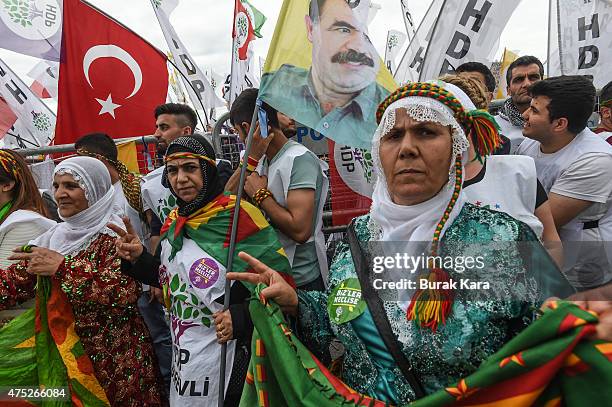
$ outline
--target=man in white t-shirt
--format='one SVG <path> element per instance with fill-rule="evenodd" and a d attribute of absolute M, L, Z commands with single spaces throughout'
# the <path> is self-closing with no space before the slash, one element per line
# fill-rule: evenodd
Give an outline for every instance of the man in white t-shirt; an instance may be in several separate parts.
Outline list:
<path fill-rule="evenodd" d="M 324 171 L 326 165 L 304 146 L 286 137 L 296 130 L 290 119 L 282 126 L 279 118 L 288 119 L 264 102 L 262 108 L 267 112 L 269 135 L 265 138 L 260 136 L 259 127 L 255 132 L 248 162 L 252 164 L 244 186 L 244 191 L 266 215 L 275 229 L 292 267 L 293 277 L 299 289 L 324 291 L 327 274 L 327 260 L 322 225 L 323 206 L 328 192 L 329 183 Z M 248 134 L 258 95 L 258 89 L 247 89 L 236 98 L 230 112 L 230 121 L 244 143 Z M 236 193 L 240 172 L 239 166 L 226 185 L 226 190 Z M 259 191 L 267 192 L 262 195 Z"/>
<path fill-rule="evenodd" d="M 602 88 L 599 97 L 599 107 L 600 123 L 595 132 L 597 134 L 610 144 L 612 144 L 612 82 L 610 82 Z"/>
<path fill-rule="evenodd" d="M 508 98 L 495 118 L 501 129 L 500 133 L 510 139 L 511 145 L 510 154 L 516 154 L 517 149 L 524 139 L 523 132 L 523 128 L 524 120 L 522 114 L 529 108 L 531 100 L 528 90 L 531 85 L 543 78 L 544 73 L 544 69 L 542 64 L 538 58 L 531 56 L 522 56 L 515 60 L 508 68 L 506 74 Z"/>
<path fill-rule="evenodd" d="M 524 114 L 525 122 L 523 133 L 527 138 L 518 149 L 518 153 L 530 156 L 535 160 L 538 178 L 549 195 L 549 202 L 554 221 L 564 246 L 565 258 L 564 268 L 571 282 L 578 288 L 590 288 L 610 281 L 610 268 L 602 247 L 612 240 L 612 228 L 605 226 L 612 215 L 610 208 L 612 197 L 612 147 L 586 127 L 587 121 L 593 111 L 595 99 L 595 89 L 591 81 L 581 76 L 564 76 L 551 78 L 538 82 L 530 88 L 531 101 L 530 107 Z"/>
<path fill-rule="evenodd" d="M 118 160 L 118 152 L 115 143 L 106 133 L 91 133 L 80 138 L 74 143 L 78 154 L 94 157 L 101 161 L 108 169 L 115 191 L 114 205 L 122 211 L 121 216 L 127 216 L 143 244 L 149 248 L 149 229 L 143 218 L 140 192 L 141 182 L 140 176 L 129 172 L 123 163 Z M 168 390 L 170 383 L 170 372 L 172 349 L 171 335 L 162 306 L 158 301 L 153 301 L 149 286 L 143 284 L 143 292 L 138 301 L 138 308 L 148 327 L 152 338 L 154 347 L 158 360 L 160 371 Z"/>

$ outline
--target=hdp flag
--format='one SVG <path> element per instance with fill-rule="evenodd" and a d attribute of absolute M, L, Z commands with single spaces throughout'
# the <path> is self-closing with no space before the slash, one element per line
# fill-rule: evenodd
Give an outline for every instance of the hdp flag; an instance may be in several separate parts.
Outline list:
<path fill-rule="evenodd" d="M 370 13 L 371 0 L 322 2 L 306 0 L 285 0 L 282 7 L 267 57 L 260 87 L 260 97 L 267 103 L 306 127 L 310 128 L 340 144 L 357 148 L 370 149 L 372 136 L 377 128 L 375 113 L 379 104 L 397 86 L 370 40 L 367 24 Z M 318 3 L 324 3 L 319 10 Z"/>
<path fill-rule="evenodd" d="M 259 84 L 259 80 L 255 75 L 253 62 L 254 52 L 251 47 L 251 43 L 257 37 L 261 38 L 262 36 L 260 31 L 266 20 L 265 16 L 253 6 L 245 0 L 235 0 L 233 32 L 232 33 L 233 42 L 232 47 L 232 68 L 229 80 L 230 91 L 225 96 L 231 105 L 237 96 L 245 89 L 250 88 Z"/>
<path fill-rule="evenodd" d="M 0 47 L 31 56 L 48 60 L 58 61 L 60 57 L 62 30 L 62 0 L 2 0 L 0 4 Z"/>
<path fill-rule="evenodd" d="M 56 121 L 56 117 L 46 104 L 41 101 L 34 93 L 10 68 L 4 61 L 0 60 L 0 95 L 5 101 L 18 119 L 14 126 L 15 128 L 4 139 L 4 144 L 5 148 L 33 148 L 46 146 L 53 140 Z"/>
<path fill-rule="evenodd" d="M 166 56 L 133 32 L 81 0 L 66 0 L 64 4 L 63 55 L 60 67 L 58 113 L 55 144 L 70 143 L 86 133 L 103 131 L 117 137 L 137 136 L 151 134 L 154 128 L 153 113 L 155 107 L 165 102 L 168 88 L 168 74 L 166 64 Z"/>

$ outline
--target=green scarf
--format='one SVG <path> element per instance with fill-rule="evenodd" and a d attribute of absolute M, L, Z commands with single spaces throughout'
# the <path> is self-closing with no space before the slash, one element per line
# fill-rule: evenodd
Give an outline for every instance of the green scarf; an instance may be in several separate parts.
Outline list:
<path fill-rule="evenodd" d="M 0 221 L 4 221 L 7 214 L 11 211 L 13 203 L 13 201 L 9 201 L 3 205 L 1 209 L 0 207 Z"/>

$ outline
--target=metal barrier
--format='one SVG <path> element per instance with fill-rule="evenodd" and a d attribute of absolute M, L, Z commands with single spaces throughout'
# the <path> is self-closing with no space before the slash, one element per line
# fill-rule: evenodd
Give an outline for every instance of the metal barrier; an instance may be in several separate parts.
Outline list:
<path fill-rule="evenodd" d="M 64 145 L 58 145 L 35 148 L 21 149 L 16 149 L 14 150 L 26 158 L 39 156 L 43 157 L 49 155 L 70 153 L 77 152 L 73 144 L 66 144 Z M 115 139 L 114 140 L 116 144 L 122 144 L 132 142 L 134 142 L 138 145 L 156 145 L 158 141 L 156 137 L 152 136 L 143 136 L 141 137 L 134 137 Z M 140 168 L 148 168 L 146 157 L 142 154 L 138 154 L 138 163 Z M 152 159 L 155 167 L 156 162 L 153 155 Z M 43 161 L 42 160 L 33 160 L 36 161 Z M 64 155 L 62 159 L 66 158 Z"/>

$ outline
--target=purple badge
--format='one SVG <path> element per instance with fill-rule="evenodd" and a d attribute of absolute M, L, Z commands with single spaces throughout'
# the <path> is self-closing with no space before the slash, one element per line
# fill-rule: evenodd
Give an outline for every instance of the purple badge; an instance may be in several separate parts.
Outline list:
<path fill-rule="evenodd" d="M 189 277 L 192 284 L 196 287 L 202 289 L 208 288 L 214 285 L 218 279 L 219 275 L 219 267 L 215 260 L 208 258 L 203 258 L 194 262 L 189 271 Z"/>

